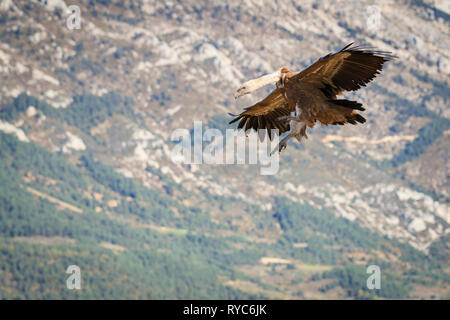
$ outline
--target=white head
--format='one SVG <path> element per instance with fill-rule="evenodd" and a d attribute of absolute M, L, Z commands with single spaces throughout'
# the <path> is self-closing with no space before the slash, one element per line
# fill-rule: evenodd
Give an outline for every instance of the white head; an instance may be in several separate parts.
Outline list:
<path fill-rule="evenodd" d="M 279 69 L 275 72 L 261 77 L 256 79 L 250 80 L 241 85 L 241 87 L 236 91 L 235 96 L 236 99 L 244 95 L 249 94 L 255 91 L 260 88 L 269 84 L 276 83 L 278 86 L 278 83 L 283 84 L 285 76 L 289 69 L 284 67 Z"/>

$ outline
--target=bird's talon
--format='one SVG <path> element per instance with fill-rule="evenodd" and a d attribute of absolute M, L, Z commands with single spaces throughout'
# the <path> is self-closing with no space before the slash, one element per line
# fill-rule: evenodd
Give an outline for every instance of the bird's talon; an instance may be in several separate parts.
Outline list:
<path fill-rule="evenodd" d="M 278 152 L 281 153 L 281 152 L 285 147 L 286 149 L 286 144 L 282 143 L 283 144 L 279 144 L 277 149 L 276 147 L 270 154 L 271 157 L 276 151 L 278 148 Z"/>

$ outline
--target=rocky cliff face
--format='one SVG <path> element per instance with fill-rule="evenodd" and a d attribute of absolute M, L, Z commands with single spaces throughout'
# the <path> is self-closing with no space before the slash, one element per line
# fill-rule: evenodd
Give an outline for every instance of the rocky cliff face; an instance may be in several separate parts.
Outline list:
<path fill-rule="evenodd" d="M 102 96 L 112 91 L 130 100 L 128 114 L 111 113 L 86 130 L 69 123 L 62 123 L 31 105 L 15 121 L 0 121 L 0 130 L 17 136 L 75 161 L 86 149 L 124 175 L 146 186 L 167 192 L 167 182 L 176 186 L 169 194 L 189 205 L 209 205 L 215 222 L 237 225 L 237 233 L 251 234 L 254 217 L 241 206 L 255 205 L 266 211 L 273 211 L 276 195 L 301 203 L 307 203 L 359 223 L 389 237 L 404 241 L 425 252 L 431 244 L 450 232 L 449 137 L 450 12 L 446 1 L 334 1 L 118 1 L 80 1 L 81 28 L 72 30 L 67 27 L 69 1 L 21 1 L 3 0 L 0 5 L 0 102 L 5 105 L 24 92 L 47 102 L 55 108 L 74 108 L 73 95 L 85 93 Z M 349 96 L 365 104 L 367 123 L 363 125 L 339 127 L 316 127 L 302 146 L 290 145 L 280 156 L 280 171 L 274 176 L 262 176 L 255 165 L 187 165 L 173 163 L 171 135 L 176 128 L 192 129 L 195 121 L 202 121 L 204 126 L 224 130 L 229 120 L 228 112 L 235 113 L 268 93 L 262 92 L 235 102 L 233 94 L 241 82 L 285 66 L 298 71 L 325 54 L 336 50 L 353 41 L 395 53 L 400 58 L 387 64 L 385 70 L 367 87 Z M 215 210 L 214 196 L 237 205 Z M 276 238 L 280 231 L 274 230 L 258 237 Z"/>

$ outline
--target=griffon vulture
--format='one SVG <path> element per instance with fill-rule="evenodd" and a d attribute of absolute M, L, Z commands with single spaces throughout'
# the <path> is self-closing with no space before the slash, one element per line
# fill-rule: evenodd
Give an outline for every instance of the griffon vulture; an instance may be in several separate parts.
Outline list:
<path fill-rule="evenodd" d="M 307 138 L 306 127 L 312 128 L 317 120 L 324 125 L 338 125 L 363 123 L 367 120 L 356 111 L 365 111 L 360 102 L 336 98 L 344 91 L 355 91 L 370 82 L 381 70 L 385 62 L 396 57 L 389 52 L 379 51 L 364 47 L 356 46 L 351 43 L 336 53 L 326 55 L 301 72 L 294 72 L 285 67 L 281 68 L 275 72 L 244 83 L 235 94 L 235 98 L 248 94 L 268 84 L 276 83 L 276 88 L 263 100 L 250 107 L 245 108 L 243 112 L 235 117 L 229 124 L 239 121 L 238 129 L 268 130 L 269 139 L 272 139 L 271 129 L 279 129 L 279 134 L 288 133 L 280 142 L 278 146 L 279 152 L 286 147 L 287 141 L 294 136 L 300 143 L 303 137 Z"/>

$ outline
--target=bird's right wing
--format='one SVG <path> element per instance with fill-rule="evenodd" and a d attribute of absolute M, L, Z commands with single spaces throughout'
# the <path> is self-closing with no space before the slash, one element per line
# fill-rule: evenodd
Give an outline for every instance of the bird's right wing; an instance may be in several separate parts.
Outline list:
<path fill-rule="evenodd" d="M 231 124 L 239 120 L 238 129 L 243 129 L 246 131 L 252 129 L 256 131 L 259 129 L 268 129 L 269 138 L 272 140 L 271 129 L 278 129 L 280 135 L 285 132 L 289 131 L 289 125 L 284 122 L 277 119 L 284 116 L 289 116 L 291 111 L 286 100 L 278 88 L 273 91 L 263 100 L 250 107 L 245 108 L 245 111 L 236 116 L 236 118 L 229 122 Z"/>

